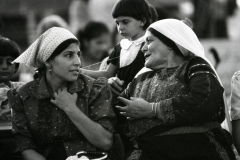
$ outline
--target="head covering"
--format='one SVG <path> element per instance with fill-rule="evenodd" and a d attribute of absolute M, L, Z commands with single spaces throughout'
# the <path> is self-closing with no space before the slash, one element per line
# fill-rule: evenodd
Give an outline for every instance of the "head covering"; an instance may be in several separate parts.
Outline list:
<path fill-rule="evenodd" d="M 166 19 L 155 22 L 148 27 L 151 28 L 152 28 L 159 32 L 170 39 L 175 42 L 179 49 L 185 57 L 186 56 L 190 56 L 188 55 L 192 53 L 194 54 L 205 59 L 205 55 L 203 46 L 202 46 L 193 30 L 183 22 L 179 20 L 175 19 Z"/>
<path fill-rule="evenodd" d="M 45 32 L 24 52 L 17 58 L 12 62 L 15 63 L 23 63 L 29 66 L 31 66 L 37 68 L 42 68 L 47 59 L 48 59 L 59 45 L 63 42 L 70 39 L 74 39 L 78 41 L 76 37 L 69 31 L 66 29 L 59 27 L 52 27 Z"/>
<path fill-rule="evenodd" d="M 184 56 L 190 56 L 193 54 L 202 58 L 206 60 L 214 71 L 217 76 L 220 83 L 222 85 L 221 81 L 215 69 L 209 61 L 205 56 L 205 54 L 204 49 L 202 45 L 199 41 L 196 35 L 192 29 L 182 21 L 175 19 L 163 19 L 165 20 L 160 20 L 151 24 L 149 27 L 154 29 L 170 39 L 174 42 L 175 42 L 177 46 Z M 223 127 L 231 132 L 231 126 L 228 108 L 226 104 L 226 101 L 225 92 L 223 96 L 224 97 L 225 105 L 225 110 L 226 118 L 224 122 L 222 123 L 222 127 Z"/>

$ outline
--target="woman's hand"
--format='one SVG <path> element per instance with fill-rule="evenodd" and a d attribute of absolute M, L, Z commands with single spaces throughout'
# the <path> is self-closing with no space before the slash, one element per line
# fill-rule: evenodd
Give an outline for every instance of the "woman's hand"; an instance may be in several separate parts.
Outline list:
<path fill-rule="evenodd" d="M 71 94 L 68 92 L 66 87 L 62 88 L 64 89 L 59 89 L 57 93 L 55 91 L 54 96 L 55 99 L 51 99 L 51 103 L 55 104 L 57 106 L 64 111 L 69 110 L 71 107 L 76 106 L 76 103 L 78 96 L 76 93 Z"/>
<path fill-rule="evenodd" d="M 120 114 L 127 117 L 127 118 L 131 120 L 135 119 L 146 118 L 150 118 L 152 114 L 152 108 L 149 102 L 146 101 L 140 98 L 137 98 L 131 97 L 130 100 L 126 99 L 122 97 L 118 97 L 118 99 L 126 105 L 125 107 L 116 106 L 116 107 L 120 112 Z"/>
<path fill-rule="evenodd" d="M 108 79 L 108 83 L 111 87 L 111 89 L 112 93 L 118 96 L 120 95 L 120 94 L 123 90 L 122 85 L 123 87 L 124 82 L 122 81 L 117 77 L 112 77 Z"/>

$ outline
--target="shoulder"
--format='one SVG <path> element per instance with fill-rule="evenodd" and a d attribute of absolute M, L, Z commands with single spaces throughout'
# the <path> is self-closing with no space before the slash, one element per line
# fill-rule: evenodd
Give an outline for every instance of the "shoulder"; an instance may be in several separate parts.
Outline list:
<path fill-rule="evenodd" d="M 204 59 L 200 57 L 196 57 L 198 56 L 191 58 L 188 63 L 186 69 L 186 75 L 188 78 L 189 79 L 194 76 L 198 74 L 210 74 L 214 76 L 216 79 L 217 77 L 217 76 L 214 70 L 210 64 Z"/>
<path fill-rule="evenodd" d="M 27 83 L 21 82 L 11 82 L 12 89 L 17 89 L 24 85 L 25 84 Z"/>
<path fill-rule="evenodd" d="M 103 77 L 98 77 L 100 78 L 95 79 L 86 75 L 80 74 L 78 79 L 79 83 L 83 83 L 84 87 L 84 90 L 88 90 L 88 91 L 93 89 L 94 88 L 104 87 L 108 85 L 107 82 L 108 81 L 107 78 Z"/>
<path fill-rule="evenodd" d="M 21 84 L 23 85 L 18 88 L 13 89 L 13 93 L 14 91 L 16 95 L 17 94 L 23 99 L 24 99 L 29 96 L 34 95 L 34 93 L 37 93 L 37 89 L 39 86 L 39 80 L 34 80 L 27 83 L 23 84 Z"/>

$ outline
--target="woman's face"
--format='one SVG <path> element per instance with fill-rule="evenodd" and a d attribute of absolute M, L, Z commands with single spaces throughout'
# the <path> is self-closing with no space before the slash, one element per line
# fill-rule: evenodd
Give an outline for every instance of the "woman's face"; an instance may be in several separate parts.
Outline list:
<path fill-rule="evenodd" d="M 96 59 L 94 60 L 100 61 L 107 56 L 108 50 L 109 50 L 111 46 L 110 39 L 110 35 L 109 33 L 106 33 L 102 34 L 98 37 L 90 40 L 90 41 L 86 42 L 88 43 L 87 46 L 88 54 L 87 52 L 88 56 L 92 59 Z"/>
<path fill-rule="evenodd" d="M 58 55 L 53 59 L 49 61 L 51 68 L 48 68 L 52 70 L 51 75 L 56 79 L 63 82 L 66 81 L 70 82 L 73 81 L 77 80 L 79 73 L 79 69 L 81 64 L 79 56 L 80 56 L 80 52 L 79 45 L 78 43 L 72 43 L 64 50 Z"/>
<path fill-rule="evenodd" d="M 167 67 L 168 59 L 170 53 L 170 49 L 161 41 L 156 37 L 149 31 L 148 30 L 145 34 L 145 44 L 142 48 L 143 53 L 144 51 L 145 61 L 145 66 L 148 68 L 153 69 L 151 70 L 156 70 Z"/>
<path fill-rule="evenodd" d="M 11 77 L 12 77 L 16 70 L 15 64 L 10 63 L 15 59 L 10 56 L 0 56 L 0 83 L 3 82 L 9 81 Z"/>

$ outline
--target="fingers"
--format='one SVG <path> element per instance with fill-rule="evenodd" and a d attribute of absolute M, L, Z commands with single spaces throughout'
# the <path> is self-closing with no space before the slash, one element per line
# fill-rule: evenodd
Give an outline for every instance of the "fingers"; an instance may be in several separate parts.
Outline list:
<path fill-rule="evenodd" d="M 127 107 L 116 106 L 117 110 L 119 110 L 121 112 L 127 112 Z"/>
<path fill-rule="evenodd" d="M 122 86 L 124 83 L 125 82 L 121 80 L 117 77 L 113 77 L 113 79 L 118 85 Z"/>
<path fill-rule="evenodd" d="M 119 92 L 120 92 L 124 89 L 122 89 L 123 81 L 122 82 L 119 78 L 115 77 L 112 77 L 108 79 L 108 84 L 112 86 L 111 87 L 118 91 Z"/>
<path fill-rule="evenodd" d="M 125 104 L 128 105 L 130 102 L 131 101 L 122 97 L 117 97 L 118 99 L 119 100 Z"/>

